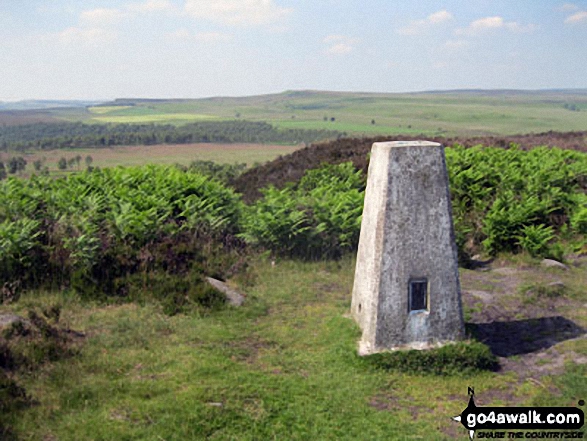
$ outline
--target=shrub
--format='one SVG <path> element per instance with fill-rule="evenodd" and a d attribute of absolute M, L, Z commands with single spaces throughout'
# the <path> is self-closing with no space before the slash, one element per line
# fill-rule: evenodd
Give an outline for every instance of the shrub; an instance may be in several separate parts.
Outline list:
<path fill-rule="evenodd" d="M 85 295 L 94 296 L 120 294 L 114 280 L 137 272 L 168 271 L 173 274 L 182 274 L 194 269 L 208 275 L 221 278 L 242 265 L 243 241 L 235 237 L 242 204 L 239 196 L 219 182 L 201 174 L 181 171 L 174 167 L 147 166 L 136 168 L 117 168 L 83 172 L 60 179 L 37 176 L 27 180 L 13 178 L 0 182 L 0 277 L 9 282 L 23 282 L 24 287 L 45 286 L 52 288 L 74 287 Z"/>
<path fill-rule="evenodd" d="M 282 254 L 311 259 L 327 257 L 336 257 L 345 251 L 352 250 L 358 242 L 363 201 L 364 178 L 361 171 L 356 171 L 350 162 L 336 165 L 324 165 L 318 169 L 307 171 L 297 186 L 291 185 L 279 190 L 272 186 L 263 190 L 263 198 L 245 209 L 242 221 L 242 237 L 252 243 L 256 243 Z"/>
<path fill-rule="evenodd" d="M 550 257 L 552 256 L 550 244 L 554 237 L 554 229 L 550 226 L 547 227 L 541 224 L 542 225 L 530 225 L 523 228 L 522 234 L 517 237 L 520 247 L 534 257 Z"/>

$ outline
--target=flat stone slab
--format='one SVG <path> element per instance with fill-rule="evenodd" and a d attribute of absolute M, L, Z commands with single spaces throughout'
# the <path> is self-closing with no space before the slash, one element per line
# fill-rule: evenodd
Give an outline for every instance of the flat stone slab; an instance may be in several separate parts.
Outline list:
<path fill-rule="evenodd" d="M 225 283 L 219 280 L 215 279 L 211 277 L 206 277 L 206 279 L 210 285 L 225 295 L 229 303 L 234 306 L 240 306 L 244 303 L 245 297 L 243 294 L 234 289 L 230 287 Z"/>

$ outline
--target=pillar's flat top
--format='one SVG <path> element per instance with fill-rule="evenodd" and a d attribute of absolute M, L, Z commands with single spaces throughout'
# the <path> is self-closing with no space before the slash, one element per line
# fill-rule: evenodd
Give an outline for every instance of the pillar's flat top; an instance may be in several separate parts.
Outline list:
<path fill-rule="evenodd" d="M 377 142 L 372 145 L 381 148 L 388 148 L 409 147 L 438 147 L 443 145 L 435 142 L 418 140 L 414 140 L 412 141 L 399 141 Z"/>

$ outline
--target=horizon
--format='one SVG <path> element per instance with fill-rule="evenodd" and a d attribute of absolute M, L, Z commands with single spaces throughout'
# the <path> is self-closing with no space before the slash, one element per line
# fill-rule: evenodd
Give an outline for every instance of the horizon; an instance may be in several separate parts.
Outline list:
<path fill-rule="evenodd" d="M 208 97 L 241 97 L 274 94 L 289 90 L 330 90 L 366 93 L 420 93 L 428 91 L 471 90 L 542 90 L 587 88 L 587 46 L 580 42 L 587 40 L 587 0 L 570 2 L 549 0 L 513 2 L 502 0 L 475 0 L 465 3 L 454 0 L 433 0 L 391 4 L 382 0 L 369 0 L 359 5 L 349 0 L 325 0 L 321 2 L 284 0 L 89 0 L 82 2 L 71 0 L 31 0 L 25 3 L 8 0 L 0 4 L 0 79 L 0 100 L 6 102 L 34 100 L 99 100 L 110 101 L 120 96 L 171 99 L 196 99 Z"/>
<path fill-rule="evenodd" d="M 284 95 L 290 93 L 313 93 L 336 94 L 379 95 L 409 95 L 440 94 L 461 93 L 465 94 L 484 93 L 530 93 L 542 94 L 554 93 L 587 94 L 587 87 L 585 88 L 555 88 L 533 89 L 502 89 L 498 88 L 492 89 L 449 89 L 423 90 L 400 92 L 359 91 L 341 90 L 315 90 L 311 89 L 285 90 L 279 92 L 250 95 L 221 95 L 197 97 L 179 97 L 175 98 L 165 97 L 155 97 L 123 96 L 110 99 L 91 98 L 69 99 L 52 98 L 48 99 L 29 98 L 25 99 L 4 99 L 0 98 L 0 104 L 6 104 L 31 103 L 37 102 L 42 103 L 58 102 L 67 103 L 83 103 L 83 102 L 104 104 L 112 102 L 129 100 L 146 101 L 188 101 L 218 99 L 234 99 Z"/>

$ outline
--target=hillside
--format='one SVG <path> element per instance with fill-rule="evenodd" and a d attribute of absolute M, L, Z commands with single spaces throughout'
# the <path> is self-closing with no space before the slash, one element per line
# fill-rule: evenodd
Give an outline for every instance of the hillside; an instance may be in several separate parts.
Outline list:
<path fill-rule="evenodd" d="M 370 138 L 346 138 L 328 142 L 315 144 L 251 169 L 242 174 L 234 183 L 235 189 L 243 195 L 245 201 L 250 202 L 261 196 L 259 190 L 271 184 L 281 189 L 286 182 L 297 182 L 303 175 L 306 170 L 318 167 L 321 163 L 330 163 L 335 164 L 343 162 L 352 161 L 356 168 L 367 171 L 367 156 L 374 142 L 408 140 L 415 138 L 411 136 L 399 136 L 385 137 L 381 136 Z M 482 145 L 506 148 L 512 143 L 517 144 L 523 149 L 528 149 L 539 146 L 557 147 L 587 152 L 587 132 L 572 132 L 566 133 L 550 132 L 533 135 L 466 137 L 426 137 L 426 139 L 450 146 L 457 143 L 466 146 Z"/>
<path fill-rule="evenodd" d="M 50 109 L 43 109 L 43 120 L 80 121 L 91 123 L 146 123 L 182 125 L 199 121 L 240 119 L 254 121 L 264 121 L 282 128 L 334 130 L 360 136 L 394 135 L 463 136 L 507 135 L 550 131 L 578 131 L 587 129 L 587 94 L 584 89 L 535 91 L 495 90 L 434 91 L 427 92 L 395 94 L 310 91 L 288 91 L 276 94 L 242 97 L 218 97 L 198 99 L 142 99 L 126 98 L 93 106 Z M 39 111 L 13 111 L 9 114 L 0 111 L 0 125 L 31 121 L 32 115 L 39 116 Z"/>

